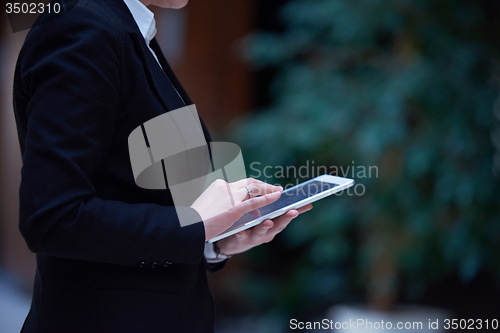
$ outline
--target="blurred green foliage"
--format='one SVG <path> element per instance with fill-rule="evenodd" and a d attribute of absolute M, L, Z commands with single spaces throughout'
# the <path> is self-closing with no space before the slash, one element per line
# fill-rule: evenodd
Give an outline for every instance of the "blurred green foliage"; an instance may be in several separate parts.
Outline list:
<path fill-rule="evenodd" d="M 275 241 L 248 253 L 255 272 L 234 284 L 255 308 L 295 312 L 322 311 L 330 304 L 352 301 L 352 291 L 383 293 L 401 292 L 411 299 L 418 299 L 430 282 L 457 271 L 463 282 L 468 282 L 483 268 L 500 273 L 500 246 L 499 183 L 492 173 L 493 148 L 491 143 L 492 109 L 498 93 L 491 77 L 499 48 L 489 40 L 484 8 L 479 1 L 425 0 L 296 0 L 287 3 L 280 11 L 286 30 L 278 34 L 259 32 L 247 38 L 245 57 L 257 68 L 273 68 L 278 72 L 270 86 L 273 101 L 270 106 L 243 119 L 234 132 L 233 140 L 242 146 L 247 164 L 258 160 L 262 166 L 300 166 L 312 161 L 318 166 L 377 166 L 379 177 L 354 177 L 367 191 L 361 196 L 345 194 L 318 202 L 312 211 L 294 221 Z M 286 184 L 294 178 L 261 178 L 265 181 Z"/>

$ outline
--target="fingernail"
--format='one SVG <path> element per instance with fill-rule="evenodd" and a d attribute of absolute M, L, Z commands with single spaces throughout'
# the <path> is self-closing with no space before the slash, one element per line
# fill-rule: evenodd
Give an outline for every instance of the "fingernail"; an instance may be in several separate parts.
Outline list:
<path fill-rule="evenodd" d="M 271 199 L 272 199 L 276 198 L 280 196 L 281 192 L 274 192 L 270 194 L 267 196 Z"/>
<path fill-rule="evenodd" d="M 280 192 L 284 191 L 283 190 L 283 187 L 282 186 L 278 186 Z"/>

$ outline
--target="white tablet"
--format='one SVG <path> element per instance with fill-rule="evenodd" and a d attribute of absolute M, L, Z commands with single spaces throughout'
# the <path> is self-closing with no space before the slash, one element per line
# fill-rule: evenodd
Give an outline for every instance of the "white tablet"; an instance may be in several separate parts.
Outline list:
<path fill-rule="evenodd" d="M 207 241 L 212 243 L 218 240 L 225 238 L 241 231 L 255 226 L 268 219 L 274 218 L 284 214 L 291 209 L 296 209 L 336 193 L 354 185 L 354 180 L 330 175 L 322 175 L 317 177 L 283 191 L 280 198 L 274 202 L 258 209 L 258 212 L 246 213 L 229 228 L 221 234 Z"/>

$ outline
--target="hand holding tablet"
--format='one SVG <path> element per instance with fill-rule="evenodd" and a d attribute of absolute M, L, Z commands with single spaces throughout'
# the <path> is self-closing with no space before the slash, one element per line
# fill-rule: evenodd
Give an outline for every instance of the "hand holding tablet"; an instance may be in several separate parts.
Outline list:
<path fill-rule="evenodd" d="M 323 175 L 283 191 L 279 199 L 254 211 L 245 214 L 227 229 L 219 235 L 208 240 L 209 244 L 235 234 L 239 232 L 253 227 L 268 219 L 272 219 L 284 214 L 290 210 L 299 208 L 343 190 L 354 185 L 354 180 L 345 178 L 328 175 Z"/>

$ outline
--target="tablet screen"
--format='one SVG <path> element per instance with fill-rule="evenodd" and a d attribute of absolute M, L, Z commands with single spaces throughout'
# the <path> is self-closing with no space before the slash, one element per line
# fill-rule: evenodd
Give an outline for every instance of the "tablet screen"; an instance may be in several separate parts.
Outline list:
<path fill-rule="evenodd" d="M 258 213 L 254 212 L 245 214 L 230 227 L 226 232 L 239 227 L 259 217 L 288 206 L 307 198 L 328 190 L 339 185 L 336 184 L 318 181 L 313 181 L 306 184 L 295 186 L 283 192 L 280 198 L 274 202 L 258 209 Z"/>

